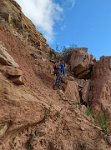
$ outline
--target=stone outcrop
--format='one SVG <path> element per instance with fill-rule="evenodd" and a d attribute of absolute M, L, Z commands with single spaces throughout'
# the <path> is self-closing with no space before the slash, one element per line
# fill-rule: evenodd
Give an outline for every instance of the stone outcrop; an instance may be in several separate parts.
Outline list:
<path fill-rule="evenodd" d="M 2 44 L 2 42 L 0 42 L 0 63 L 3 65 L 7 65 L 15 67 L 19 67 L 19 66 L 10 55 L 7 50 Z"/>
<path fill-rule="evenodd" d="M 25 84 L 23 82 L 22 75 L 23 75 L 22 71 L 18 68 L 19 66 L 14 60 L 10 54 L 9 54 L 7 49 L 3 46 L 2 42 L 0 42 L 0 65 L 1 63 L 0 68 L 0 72 L 3 74 L 14 83 L 17 85 L 21 85 Z"/>
<path fill-rule="evenodd" d="M 46 40 L 40 32 L 36 31 L 36 29 L 34 25 L 32 24 L 31 20 L 30 20 L 22 13 L 21 8 L 15 1 L 16 0 L 7 0 L 3 1 L 3 0 L 0 3 L 0 12 L 1 20 L 4 20 L 3 23 L 4 26 L 4 22 L 5 20 L 5 25 L 7 25 L 10 30 L 13 30 L 13 34 L 14 34 L 18 35 L 19 38 L 21 36 L 20 40 L 21 39 L 28 42 L 28 44 L 30 44 L 35 47 L 36 47 L 36 49 L 41 51 L 41 52 L 45 51 L 44 52 L 48 53 L 51 49 L 46 42 Z M 19 32 L 19 35 L 18 34 Z"/>
<path fill-rule="evenodd" d="M 69 100 L 70 101 L 72 101 L 74 103 L 80 103 L 80 98 L 78 88 L 78 84 L 74 81 L 68 81 L 67 84 L 65 91 L 65 94 Z"/>
<path fill-rule="evenodd" d="M 9 78 L 14 84 L 19 85 L 24 85 L 23 77 L 21 76 L 16 76 L 18 77 L 14 76 L 16 77 L 11 77 Z"/>
<path fill-rule="evenodd" d="M 73 71 L 73 72 L 75 76 L 75 77 L 79 78 L 86 79 L 90 78 L 90 75 L 92 67 L 94 63 L 94 59 L 93 56 L 88 54 L 87 52 L 87 48 L 78 48 L 74 49 L 74 51 L 72 51 L 70 59 L 70 63 L 69 61 L 70 65 L 71 71 Z"/>
<path fill-rule="evenodd" d="M 24 75 L 23 74 L 23 72 L 18 68 L 17 68 L 10 66 L 2 66 L 4 65 L 0 66 L 0 72 L 1 72 L 8 77 L 16 77 Z"/>
<path fill-rule="evenodd" d="M 111 57 L 101 57 L 99 61 L 95 64 L 93 68 L 91 81 L 90 94 L 90 99 L 92 102 L 92 104 L 94 108 L 95 109 L 99 111 L 103 110 L 104 111 L 108 112 L 111 116 L 111 81 L 110 83 L 111 79 Z"/>
<path fill-rule="evenodd" d="M 42 116 L 42 106 L 39 106 L 42 104 L 39 104 L 34 96 L 30 94 L 30 92 L 27 93 L 25 89 L 22 87 L 19 88 L 13 85 L 0 74 L 0 138 L 3 137 L 5 138 L 5 132 L 7 131 L 6 135 L 9 133 L 7 132 L 12 132 L 15 130 L 19 129 L 28 124 L 32 124 L 37 122 L 37 119 L 39 122 Z M 33 117 L 30 118 L 30 114 L 31 116 L 33 113 Z M 37 105 L 35 104 L 38 103 Z"/>
<path fill-rule="evenodd" d="M 88 103 L 86 104 L 90 103 L 89 95 L 90 87 L 90 83 L 91 81 L 90 80 L 86 80 L 83 87 L 81 89 L 82 101 Z"/>
<path fill-rule="evenodd" d="M 0 59 L 0 150 L 33 150 L 82 150 L 80 149 L 94 150 L 96 146 L 96 150 L 104 149 L 102 150 L 110 150 L 111 148 L 108 144 L 104 138 L 103 134 L 103 130 L 98 126 L 93 123 L 91 119 L 85 115 L 86 107 L 81 105 L 81 98 L 86 102 L 88 102 L 88 95 L 87 90 L 90 90 L 90 81 L 83 79 L 76 79 L 72 76 L 68 77 L 66 81 L 64 80 L 65 87 L 64 91 L 60 90 L 54 91 L 52 87 L 54 80 L 54 76 L 51 74 L 52 64 L 49 60 L 49 54 L 50 48 L 47 44 L 45 38 L 37 31 L 36 31 L 34 26 L 30 20 L 24 16 L 19 5 L 13 0 L 0 0 L 0 20 L 2 20 L 0 23 L 0 40 L 2 44 L 2 50 L 5 50 L 5 55 L 1 52 L 2 59 Z M 86 66 L 90 65 L 89 60 L 90 57 L 92 61 L 92 57 L 87 56 L 87 63 L 83 63 L 83 60 L 79 59 L 79 61 L 76 60 L 76 65 L 72 64 L 72 70 L 77 67 L 79 69 L 79 64 L 82 64 L 83 69 L 80 68 L 82 71 L 76 70 L 76 74 L 78 78 L 84 78 L 89 77 L 89 73 L 87 74 L 87 69 L 91 70 Z M 52 50 L 52 60 L 55 55 Z M 107 139 L 110 144 L 110 134 Z M 79 94 L 81 89 L 82 96 Z M 73 55 L 70 59 L 73 60 Z M 85 74 L 82 74 L 84 69 Z M 59 53 L 57 56 L 59 57 Z"/>
<path fill-rule="evenodd" d="M 23 79 L 23 72 L 18 68 L 13 67 L 11 66 L 1 65 L 0 68 L 0 72 L 10 80 L 17 85 L 23 85 L 24 84 Z"/>
<path fill-rule="evenodd" d="M 108 136 L 107 140 L 110 145 L 111 145 L 111 135 L 109 136 Z"/>
<path fill-rule="evenodd" d="M 69 106 L 65 104 L 59 104 L 59 110 L 57 104 L 53 102 L 54 105 L 50 106 L 48 104 L 49 102 L 46 94 L 45 97 L 47 104 L 44 101 L 44 97 L 40 96 L 38 92 L 35 96 L 30 90 L 25 87 L 19 87 L 14 85 L 10 82 L 2 75 L 0 74 L 0 111 L 0 150 L 5 149 L 9 150 L 20 149 L 26 150 L 29 148 L 46 150 L 52 149 L 56 149 L 60 150 L 61 148 L 64 150 L 71 149 L 69 150 L 78 149 L 84 144 L 86 148 L 93 150 L 96 144 L 96 149 L 103 148 L 107 150 L 110 150 L 110 147 L 106 143 L 99 135 L 101 133 L 101 129 L 92 124 L 78 109 Z M 95 136 L 97 141 L 95 143 Z M 71 111 L 68 109 L 70 107 Z M 70 146 L 67 144 L 70 143 Z M 38 98 L 37 97 L 38 94 Z"/>

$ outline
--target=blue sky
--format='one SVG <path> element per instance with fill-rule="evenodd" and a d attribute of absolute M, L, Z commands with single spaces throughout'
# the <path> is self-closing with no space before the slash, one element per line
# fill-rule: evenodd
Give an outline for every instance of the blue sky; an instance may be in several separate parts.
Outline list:
<path fill-rule="evenodd" d="M 64 9 L 64 20 L 59 24 L 55 25 L 55 31 L 56 33 L 54 42 L 50 45 L 55 48 L 56 43 L 59 47 L 60 50 L 62 46 L 67 46 L 72 44 L 76 44 L 78 48 L 79 47 L 86 47 L 89 49 L 89 53 L 93 54 L 97 59 L 101 56 L 104 56 L 111 55 L 111 0 L 76 0 L 75 3 L 74 7 L 71 9 L 70 7 L 70 9 L 66 7 Z M 61 23 L 64 27 L 65 28 L 61 30 Z"/>
<path fill-rule="evenodd" d="M 111 38 L 111 0 L 58 0 L 27 0 L 27 4 L 25 0 L 17 0 L 17 1 L 21 6 L 25 15 L 29 17 L 35 25 L 43 34 L 47 39 L 50 46 L 55 49 L 57 44 L 59 48 L 60 51 L 63 46 L 69 46 L 76 43 L 77 47 L 86 47 L 89 49 L 89 53 L 93 54 L 97 59 L 101 56 L 107 56 L 111 55 L 111 46 L 110 42 Z"/>

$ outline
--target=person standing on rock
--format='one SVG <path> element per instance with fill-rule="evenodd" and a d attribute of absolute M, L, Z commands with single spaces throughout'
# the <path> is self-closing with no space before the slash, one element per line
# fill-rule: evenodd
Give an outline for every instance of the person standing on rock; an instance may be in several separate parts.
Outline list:
<path fill-rule="evenodd" d="M 62 73 L 62 68 L 60 60 L 57 60 L 53 67 L 54 69 L 54 73 L 56 76 L 55 83 L 54 81 L 53 89 L 60 88 L 61 84 L 61 79 L 62 75 L 61 71 Z"/>
<path fill-rule="evenodd" d="M 61 73 L 64 77 L 65 73 L 65 64 L 63 60 L 61 62 Z"/>

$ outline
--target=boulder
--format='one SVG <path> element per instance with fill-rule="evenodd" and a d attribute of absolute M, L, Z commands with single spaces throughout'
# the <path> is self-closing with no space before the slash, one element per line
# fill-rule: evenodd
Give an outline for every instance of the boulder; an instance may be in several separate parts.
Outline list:
<path fill-rule="evenodd" d="M 85 84 L 86 80 L 84 79 L 80 79 L 74 78 L 74 79 L 77 83 L 80 88 L 83 88 Z"/>
<path fill-rule="evenodd" d="M 0 43 L 0 64 L 5 65 L 13 66 L 14 67 L 19 67 L 19 66 L 14 60 L 9 53 L 8 53 L 6 48 Z"/>
<path fill-rule="evenodd" d="M 79 94 L 78 87 L 77 83 L 74 81 L 68 81 L 67 84 L 67 86 L 64 93 L 65 93 L 66 97 L 70 100 L 76 102 L 74 103 L 79 103 L 80 102 L 80 98 Z"/>
<path fill-rule="evenodd" d="M 0 72 L 1 72 L 10 80 L 17 85 L 23 85 L 24 84 L 23 81 L 22 76 L 23 74 L 21 70 L 17 68 L 15 68 L 11 66 L 0 66 Z"/>
<path fill-rule="evenodd" d="M 77 82 L 79 90 L 80 100 L 81 98 L 81 103 L 87 105 L 89 102 L 90 104 L 89 94 L 90 88 L 91 80 L 87 79 L 80 79 L 74 78 L 74 81 Z"/>
<path fill-rule="evenodd" d="M 18 76 L 20 77 L 14 77 L 9 79 L 15 84 L 18 85 L 24 85 L 24 83 L 22 77 L 23 76 Z"/>
<path fill-rule="evenodd" d="M 90 77 L 91 70 L 94 63 L 94 59 L 93 56 L 88 54 L 87 52 L 87 48 L 78 48 L 74 50 L 71 55 L 70 60 L 70 67 L 71 71 L 73 71 L 75 76 L 78 78 L 83 78 L 83 79 L 85 78 L 86 79 Z"/>
<path fill-rule="evenodd" d="M 16 76 L 22 76 L 23 74 L 21 70 L 17 68 L 10 66 L 0 66 L 0 72 L 1 72 L 7 76 L 10 77 L 11 76 L 12 77 L 16 77 L 14 76 L 18 77 Z"/>

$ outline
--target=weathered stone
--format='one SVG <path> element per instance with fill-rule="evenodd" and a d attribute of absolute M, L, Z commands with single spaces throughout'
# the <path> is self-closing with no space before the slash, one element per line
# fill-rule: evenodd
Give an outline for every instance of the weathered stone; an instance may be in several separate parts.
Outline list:
<path fill-rule="evenodd" d="M 86 80 L 83 87 L 81 91 L 82 97 L 83 102 L 89 103 L 87 102 L 89 102 L 89 98 L 90 84 L 90 80 Z"/>
<path fill-rule="evenodd" d="M 10 14 L 9 14 L 2 12 L 0 15 L 1 15 L 1 19 L 2 18 L 9 23 L 11 22 L 11 18 Z"/>
<path fill-rule="evenodd" d="M 22 77 L 23 76 L 18 76 L 20 77 L 14 77 L 9 79 L 15 84 L 18 85 L 24 85 L 24 83 Z"/>
<path fill-rule="evenodd" d="M 63 142 L 63 149 L 66 150 L 73 150 L 74 146 L 72 145 L 74 145 L 72 141 L 69 142 L 66 140 L 61 141 Z"/>
<path fill-rule="evenodd" d="M 86 80 L 84 79 L 80 79 L 74 78 L 74 79 L 78 84 L 79 87 L 82 88 L 84 87 Z"/>
<path fill-rule="evenodd" d="M 23 85 L 24 84 L 22 78 L 23 73 L 22 72 L 20 69 L 12 67 L 13 66 L 0 66 L 0 72 L 1 72 L 10 80 L 17 85 Z"/>
<path fill-rule="evenodd" d="M 80 125 L 80 130 L 83 131 L 85 130 L 85 128 L 81 126 Z"/>
<path fill-rule="evenodd" d="M 15 67 L 19 67 L 19 66 L 10 55 L 7 51 L 7 50 L 2 44 L 1 42 L 0 44 L 0 63 L 3 65 L 9 65 Z"/>
<path fill-rule="evenodd" d="M 93 56 L 88 54 L 87 52 L 87 48 L 78 48 L 74 50 L 71 55 L 70 62 L 71 67 L 71 71 L 73 71 L 75 76 L 78 78 L 86 78 L 86 79 L 90 77 L 91 70 L 92 68 L 93 63 L 94 65 L 94 60 Z"/>
<path fill-rule="evenodd" d="M 73 81 L 76 79 L 72 76 L 68 76 L 68 78 L 67 76 L 68 80 Z"/>
<path fill-rule="evenodd" d="M 111 136 L 110 134 L 107 138 L 108 144 L 111 145 Z"/>
<path fill-rule="evenodd" d="M 1 23 L 5 23 L 5 19 L 1 16 L 0 17 L 0 21 Z"/>
<path fill-rule="evenodd" d="M 15 76 L 13 77 L 18 76 L 22 76 L 23 74 L 21 70 L 17 68 L 10 66 L 0 66 L 0 72 L 1 72 L 7 76 L 7 75 L 10 76 Z"/>
<path fill-rule="evenodd" d="M 32 95 L 31 94 L 28 90 L 27 92 L 24 87 L 20 88 L 19 88 L 7 80 L 6 79 L 3 75 L 0 74 L 0 109 L 0 137 L 2 137 L 6 132 L 8 130 L 12 131 L 18 129 L 16 128 L 20 129 L 20 127 L 24 126 L 28 123 L 29 124 L 36 122 L 35 123 L 39 121 L 41 117 L 42 111 L 41 112 L 42 108 L 40 104 L 39 106 L 39 102 L 38 104 L 37 98 Z M 32 115 L 33 117 L 30 116 Z M 12 122 L 11 124 L 9 123 Z M 6 96 L 3 96 L 4 95 Z"/>
<path fill-rule="evenodd" d="M 99 61 L 95 64 L 93 68 L 92 75 L 91 84 L 89 94 L 90 94 L 89 98 L 92 102 L 92 105 L 95 110 L 102 111 L 100 110 L 104 111 L 109 114 L 109 115 L 111 119 L 111 57 L 101 57 Z"/>
<path fill-rule="evenodd" d="M 47 50 L 47 44 L 45 49 L 45 41 L 42 35 L 38 34 L 30 20 L 25 17 L 22 13 L 20 9 L 16 7 L 16 1 L 12 0 L 0 0 L 0 4 L 5 4 L 0 7 L 0 11 L 8 12 L 6 14 L 11 14 L 13 22 L 15 19 L 15 23 L 23 24 L 24 30 L 19 29 L 16 24 L 7 27 L 8 21 L 0 30 L 0 40 L 5 44 L 7 48 L 9 53 L 16 59 L 24 73 L 24 82 L 25 86 L 16 86 L 11 82 L 0 72 L 0 128 L 2 132 L 0 132 L 1 137 L 0 140 L 0 150 L 13 150 L 18 149 L 23 150 L 27 149 L 42 150 L 46 149 L 47 150 L 51 149 L 60 150 L 62 149 L 67 150 L 78 150 L 82 148 L 93 150 L 96 148 L 98 150 L 102 149 L 105 150 L 110 150 L 111 148 L 100 134 L 101 130 L 96 127 L 80 110 L 80 105 L 75 103 L 77 99 L 72 96 L 75 94 L 75 97 L 78 97 L 78 85 L 72 81 L 69 85 L 70 90 L 66 87 L 70 97 L 71 95 L 73 99 L 67 98 L 63 91 L 58 92 L 63 99 L 62 101 L 57 92 L 52 89 L 53 79 L 54 81 L 54 76 L 50 75 L 50 65 L 52 65 L 48 60 L 48 56 L 46 52 Z M 41 53 L 41 58 L 37 58 L 33 59 L 29 54 L 32 53 L 38 48 L 33 46 L 36 41 L 40 40 L 42 47 Z M 24 32 L 30 34 L 32 39 L 33 43 L 28 39 L 28 43 L 21 38 L 16 37 L 13 33 L 13 30 L 21 34 L 21 37 L 23 37 Z M 8 128 L 7 123 L 8 121 L 12 123 Z M 79 130 L 81 125 L 84 131 Z M 47 61 L 43 61 L 42 57 L 47 59 Z M 12 76 L 12 80 L 16 77 Z"/>
<path fill-rule="evenodd" d="M 2 138 L 4 136 L 10 125 L 10 122 L 8 122 L 4 123 L 4 124 L 0 126 L 0 138 Z"/>
<path fill-rule="evenodd" d="M 27 40 L 29 44 L 30 42 L 31 44 L 32 45 L 38 49 L 39 49 L 47 53 L 49 50 L 49 46 L 46 42 L 46 40 L 41 33 L 37 32 L 35 27 L 34 24 L 32 24 L 31 20 L 26 17 L 21 11 L 21 7 L 15 2 L 17 1 L 11 0 L 4 0 L 6 1 L 1 1 L 0 4 L 2 7 L 0 7 L 0 14 L 3 19 L 9 24 L 11 24 L 11 26 L 15 26 L 13 27 L 17 29 L 17 30 L 23 34 L 27 34 L 28 33 L 27 39 L 26 38 L 23 40 Z"/>
<path fill-rule="evenodd" d="M 78 86 L 76 82 L 74 81 L 68 81 L 66 89 L 65 88 L 65 93 L 66 97 L 72 101 L 79 103 L 80 101 L 79 93 L 78 90 Z"/>

